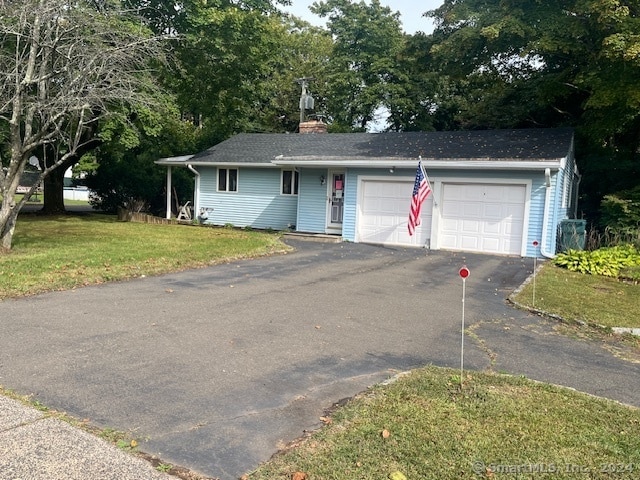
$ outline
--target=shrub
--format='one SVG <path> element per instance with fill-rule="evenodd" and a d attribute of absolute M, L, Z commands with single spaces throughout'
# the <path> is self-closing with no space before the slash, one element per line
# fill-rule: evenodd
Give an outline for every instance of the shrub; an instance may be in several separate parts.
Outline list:
<path fill-rule="evenodd" d="M 565 253 L 558 254 L 553 262 L 557 265 L 568 269 L 568 270 L 596 275 L 600 275 L 612 277 L 618 277 L 621 270 L 627 267 L 631 267 L 640 266 L 640 254 L 638 250 L 635 246 L 629 244 L 589 251 L 570 250 Z"/>
<path fill-rule="evenodd" d="M 636 283 L 640 283 L 640 266 L 629 267 L 624 268 L 620 271 L 619 278 Z"/>
<path fill-rule="evenodd" d="M 618 192 L 604 196 L 601 205 L 601 222 L 603 226 L 616 232 L 627 232 L 631 230 L 637 231 L 640 227 L 640 185 L 631 189 Z"/>
<path fill-rule="evenodd" d="M 630 228 L 623 230 L 615 230 L 608 227 L 601 231 L 591 226 L 586 235 L 586 250 L 597 250 L 604 247 L 610 247 L 631 244 L 640 250 L 640 228 L 634 229 Z"/>

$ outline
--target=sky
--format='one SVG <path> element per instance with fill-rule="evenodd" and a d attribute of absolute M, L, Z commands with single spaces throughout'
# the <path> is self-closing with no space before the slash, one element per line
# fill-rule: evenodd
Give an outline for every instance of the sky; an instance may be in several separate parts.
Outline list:
<path fill-rule="evenodd" d="M 431 33 L 433 26 L 431 20 L 422 16 L 424 12 L 435 9 L 442 5 L 443 0 L 380 0 L 381 5 L 390 7 L 393 12 L 399 11 L 402 14 L 400 18 L 405 32 L 411 34 L 420 31 L 427 33 Z M 297 16 L 315 25 L 324 25 L 324 20 L 312 14 L 307 8 L 316 0 L 291 0 L 292 5 L 288 7 L 283 7 L 284 10 Z M 353 0 L 357 3 L 362 0 Z"/>

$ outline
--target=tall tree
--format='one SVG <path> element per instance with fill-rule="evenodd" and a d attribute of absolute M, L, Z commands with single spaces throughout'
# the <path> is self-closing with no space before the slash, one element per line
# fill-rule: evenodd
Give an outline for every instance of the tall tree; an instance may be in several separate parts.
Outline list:
<path fill-rule="evenodd" d="M 0 8 L 0 123 L 5 125 L 7 133 L 5 139 L 9 152 L 0 171 L 0 192 L 2 199 L 0 210 L 0 247 L 10 249 L 18 213 L 30 195 L 16 202 L 15 195 L 21 176 L 30 157 L 38 150 L 46 154 L 53 147 L 55 160 L 51 163 L 44 159 L 45 169 L 40 173 L 39 181 L 44 179 L 93 139 L 89 133 L 93 124 L 117 111 L 122 112 L 125 105 L 137 105 L 139 110 L 152 111 L 157 91 L 149 67 L 149 58 L 162 59 L 163 52 L 159 39 L 151 35 L 140 21 L 131 21 L 128 13 L 110 8 L 96 11 L 95 2 L 57 0 L 25 0 L 2 2 Z"/>
<path fill-rule="evenodd" d="M 300 79 L 304 78 L 308 79 L 308 91 L 314 99 L 314 110 L 305 112 L 323 118 L 328 116 L 328 70 L 333 44 L 330 34 L 325 30 L 294 18 L 277 20 L 273 28 L 274 48 L 267 60 L 266 74 L 257 79 L 258 100 L 255 104 L 257 111 L 253 117 L 255 123 L 249 127 L 252 131 L 293 132 L 297 130 L 300 118 L 300 100 L 301 88 Z"/>
<path fill-rule="evenodd" d="M 393 107 L 396 99 L 402 96 L 401 82 L 393 81 L 401 76 L 398 58 L 402 50 L 404 39 L 398 12 L 392 12 L 390 8 L 382 6 L 379 0 L 372 0 L 369 5 L 363 1 L 355 3 L 349 0 L 326 0 L 314 3 L 310 10 L 321 17 L 327 17 L 328 28 L 334 39 L 334 47 L 330 62 L 328 105 L 336 125 L 348 130 L 354 128 L 363 130 L 375 119 L 375 112 L 381 107 Z"/>
<path fill-rule="evenodd" d="M 429 14 L 437 21 L 430 53 L 440 74 L 456 85 L 457 122 L 467 128 L 575 126 L 577 131 L 578 160 L 585 177 L 583 184 L 587 210 L 592 216 L 603 193 L 632 186 L 639 173 L 640 121 L 640 36 L 640 6 L 636 0 L 568 0 L 553 2 L 462 0 L 445 0 L 443 5 Z"/>
<path fill-rule="evenodd" d="M 209 143 L 220 141 L 238 131 L 250 129 L 255 123 L 256 107 L 261 95 L 261 83 L 270 76 L 269 64 L 270 59 L 278 49 L 280 37 L 277 31 L 281 28 L 280 16 L 271 0 L 217 0 L 213 1 L 193 0 L 127 0 L 128 4 L 137 9 L 148 18 L 158 34 L 167 32 L 175 36 L 177 41 L 173 50 L 173 68 L 165 72 L 163 82 L 176 96 L 183 118 L 203 128 L 208 135 Z"/>

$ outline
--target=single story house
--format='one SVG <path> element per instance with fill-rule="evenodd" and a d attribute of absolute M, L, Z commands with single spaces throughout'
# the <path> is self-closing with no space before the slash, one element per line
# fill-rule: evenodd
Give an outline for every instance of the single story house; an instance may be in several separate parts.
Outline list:
<path fill-rule="evenodd" d="M 575 218 L 579 177 L 574 158 L 573 130 L 569 129 L 525 129 L 445 132 L 361 133 L 327 133 L 324 124 L 307 122 L 300 127 L 315 133 L 265 134 L 239 134 L 195 155 L 160 159 L 156 163 L 167 167 L 167 192 L 171 192 L 171 168 L 178 167 L 189 168 L 195 176 L 194 215 L 206 212 L 201 220 L 209 224 L 296 231 L 340 236 L 345 241 L 522 256 L 555 256 L 558 226 L 562 219 Z M 419 158 L 426 170 L 433 191 L 422 207 L 421 223 L 412 237 L 408 233 L 408 214 Z M 170 193 L 167 199 L 167 217 L 171 215 Z"/>

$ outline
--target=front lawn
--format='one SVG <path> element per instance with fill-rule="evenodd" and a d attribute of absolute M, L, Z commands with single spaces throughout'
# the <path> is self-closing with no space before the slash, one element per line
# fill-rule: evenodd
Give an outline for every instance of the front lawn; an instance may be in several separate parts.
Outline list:
<path fill-rule="evenodd" d="M 288 250 L 277 234 L 245 230 L 178 225 L 154 225 L 119 222 L 113 216 L 94 214 L 75 216 L 43 217 L 25 214 L 18 218 L 12 251 L 0 254 L 0 299 L 54 290 L 68 289 L 81 286 L 200 267 L 234 259 L 254 257 Z"/>
<path fill-rule="evenodd" d="M 251 480 L 275 480 L 434 479 L 442 480 L 515 478 L 566 479 L 631 479 L 640 476 L 640 410 L 628 407 L 571 390 L 504 375 L 481 373 L 468 374 L 461 390 L 457 371 L 435 368 L 427 368 L 414 371 L 388 386 L 375 387 L 336 411 L 325 427 L 244 477 Z"/>
<path fill-rule="evenodd" d="M 569 321 L 578 321 L 610 327 L 623 327 L 640 328 L 640 285 L 626 283 L 610 277 L 577 273 L 546 263 L 535 278 L 535 304 L 534 300 L 534 282 L 529 282 L 513 299 L 520 304 L 557 315 Z"/>

